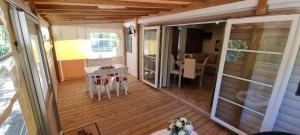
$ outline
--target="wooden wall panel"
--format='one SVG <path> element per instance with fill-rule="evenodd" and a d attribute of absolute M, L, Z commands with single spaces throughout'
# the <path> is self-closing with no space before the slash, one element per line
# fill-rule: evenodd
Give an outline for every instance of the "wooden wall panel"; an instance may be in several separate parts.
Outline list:
<path fill-rule="evenodd" d="M 82 59 L 78 59 L 80 60 L 69 60 L 61 61 L 62 67 L 62 71 L 64 79 L 65 80 L 80 79 L 85 77 L 85 73 L 84 68 L 85 67 L 84 60 Z"/>
<path fill-rule="evenodd" d="M 286 89 L 285 95 L 280 108 L 275 125 L 273 129 L 273 130 L 280 131 L 291 132 L 289 133 L 299 134 L 300 132 L 300 96 L 296 96 L 295 93 L 298 87 L 298 84 L 300 80 L 300 54 L 298 49 L 298 52 L 294 66 L 291 75 L 289 79 L 288 85 Z"/>

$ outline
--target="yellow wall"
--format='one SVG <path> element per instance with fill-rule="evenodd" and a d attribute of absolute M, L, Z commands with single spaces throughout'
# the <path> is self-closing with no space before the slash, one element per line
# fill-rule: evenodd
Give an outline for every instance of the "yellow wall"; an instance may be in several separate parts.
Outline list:
<path fill-rule="evenodd" d="M 86 45 L 90 43 L 89 42 L 88 40 L 77 39 L 79 40 L 63 40 L 55 41 L 55 47 L 58 61 L 71 60 L 85 59 L 86 57 L 85 53 L 86 55 L 85 49 L 86 51 Z"/>

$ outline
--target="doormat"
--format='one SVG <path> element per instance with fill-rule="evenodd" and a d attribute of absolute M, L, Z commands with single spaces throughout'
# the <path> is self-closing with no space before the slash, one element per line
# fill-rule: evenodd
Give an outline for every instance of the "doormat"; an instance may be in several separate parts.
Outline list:
<path fill-rule="evenodd" d="M 98 124 L 94 123 L 83 127 L 81 127 L 77 129 L 64 133 L 64 135 L 101 135 L 97 125 Z"/>

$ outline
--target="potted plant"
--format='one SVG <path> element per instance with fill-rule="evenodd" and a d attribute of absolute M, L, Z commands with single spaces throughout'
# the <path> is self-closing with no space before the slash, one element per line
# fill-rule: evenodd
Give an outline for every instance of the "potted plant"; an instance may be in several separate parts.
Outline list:
<path fill-rule="evenodd" d="M 170 124 L 168 128 L 168 129 L 171 133 L 171 135 L 191 135 L 192 131 L 193 131 L 193 127 L 191 122 L 189 121 L 187 121 L 187 119 L 183 117 L 180 117 L 175 119 L 171 121 L 170 120 Z"/>

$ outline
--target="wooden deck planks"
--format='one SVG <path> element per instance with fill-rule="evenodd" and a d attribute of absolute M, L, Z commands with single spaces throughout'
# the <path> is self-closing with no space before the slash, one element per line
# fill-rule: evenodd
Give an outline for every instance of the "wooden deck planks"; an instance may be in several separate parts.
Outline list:
<path fill-rule="evenodd" d="M 78 80 L 66 81 L 59 84 L 58 89 L 58 99 L 57 103 L 60 120 L 63 131 L 66 132 L 96 122 L 102 135 L 135 135 L 150 134 L 154 132 L 168 127 L 168 122 L 176 117 L 183 116 L 192 121 L 194 128 L 198 133 L 217 134 L 231 134 L 233 133 L 216 124 L 204 116 L 196 112 L 165 93 L 154 89 L 139 81 L 129 76 L 129 95 L 125 96 L 123 92 L 120 97 L 116 97 L 116 93 L 112 92 L 112 99 L 109 100 L 103 95 L 101 102 L 97 101 L 97 97 L 91 100 L 86 90 L 86 85 L 85 80 Z"/>

